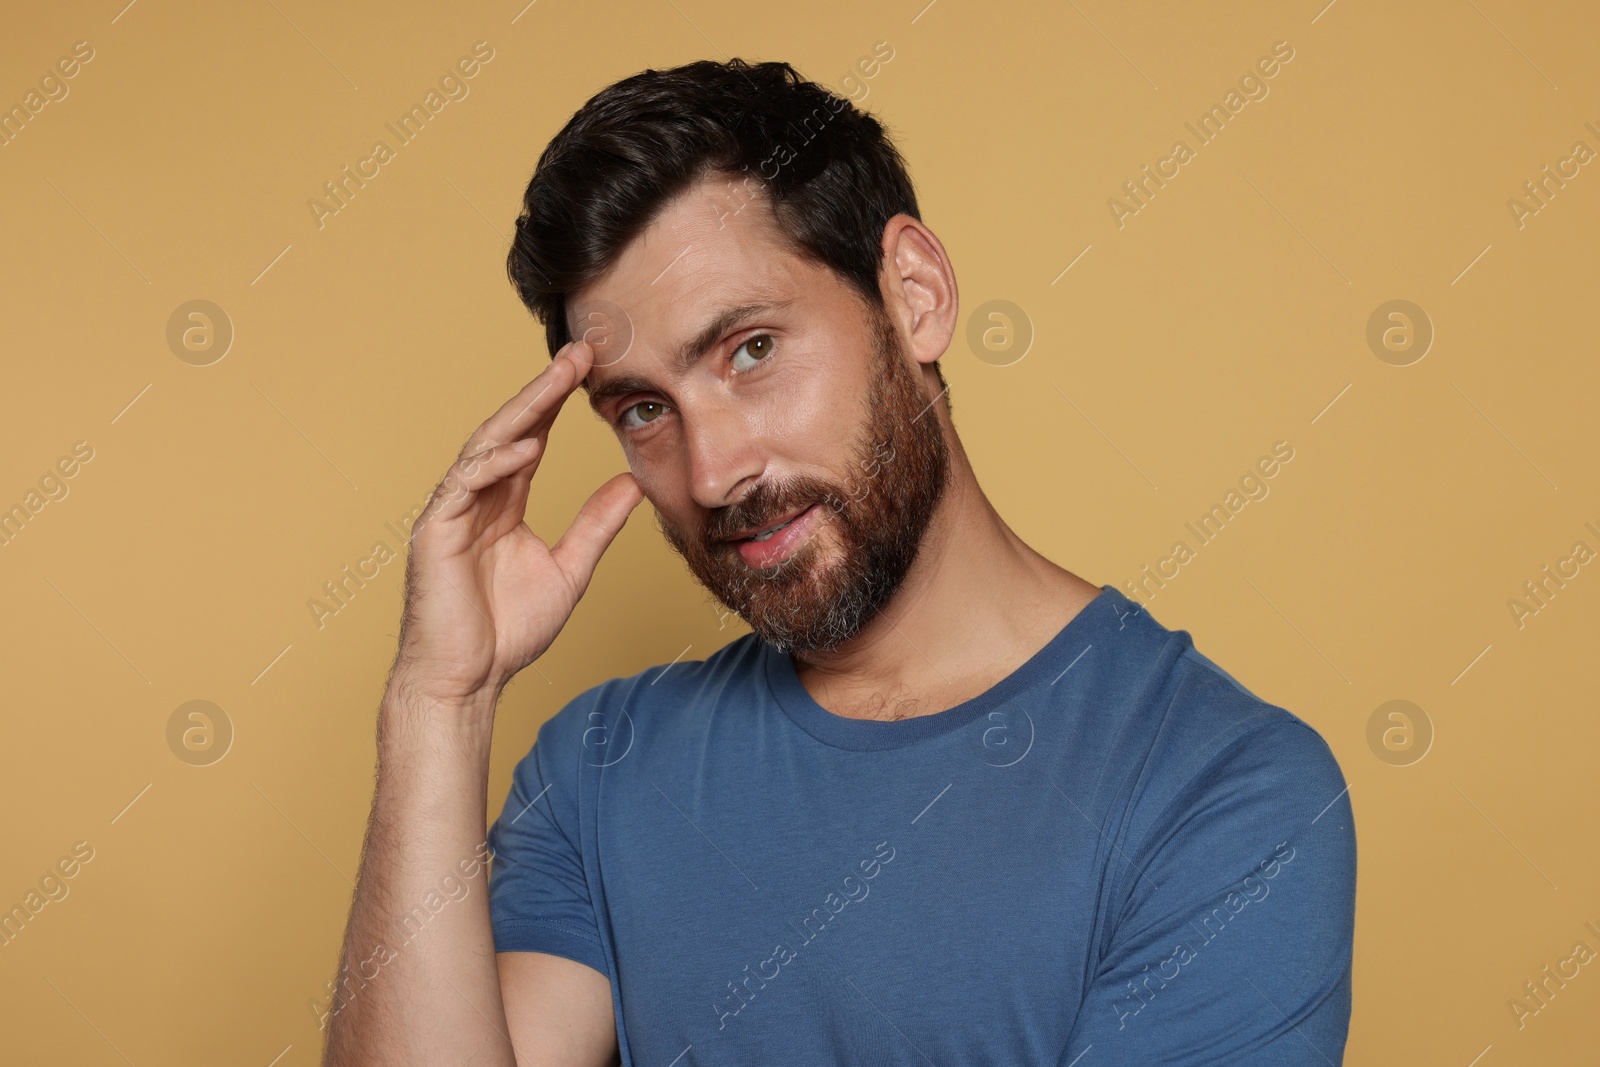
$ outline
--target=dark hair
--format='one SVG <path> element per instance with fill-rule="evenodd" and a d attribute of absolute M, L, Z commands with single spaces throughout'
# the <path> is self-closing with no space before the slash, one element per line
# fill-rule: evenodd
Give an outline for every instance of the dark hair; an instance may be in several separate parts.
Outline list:
<path fill-rule="evenodd" d="M 869 313 L 885 311 L 878 280 L 884 225 L 898 212 L 920 219 L 914 188 L 902 157 L 879 122 L 845 98 L 801 77 L 787 62 L 749 63 L 735 57 L 724 63 L 704 60 L 664 70 L 647 69 L 604 88 L 583 105 L 543 150 L 528 186 L 507 261 L 508 274 L 521 300 L 544 325 L 551 359 L 571 338 L 566 319 L 567 297 L 607 272 L 623 249 L 672 199 L 711 172 L 726 172 L 760 184 L 771 202 L 778 228 L 796 253 L 832 269 L 865 300 Z"/>

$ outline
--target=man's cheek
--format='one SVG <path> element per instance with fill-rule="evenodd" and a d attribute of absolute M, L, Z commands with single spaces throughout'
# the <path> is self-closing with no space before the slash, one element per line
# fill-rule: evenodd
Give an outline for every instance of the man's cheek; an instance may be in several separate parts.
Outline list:
<path fill-rule="evenodd" d="M 646 462 L 633 449 L 626 449 L 629 469 L 639 487 L 645 502 L 651 504 L 658 522 L 662 522 L 669 518 L 674 510 L 669 503 L 674 497 L 666 478 L 658 465 Z"/>

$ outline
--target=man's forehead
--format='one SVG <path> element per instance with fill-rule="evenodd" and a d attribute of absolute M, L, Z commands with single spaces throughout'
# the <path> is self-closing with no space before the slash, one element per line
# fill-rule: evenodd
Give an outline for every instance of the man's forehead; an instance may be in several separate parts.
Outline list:
<path fill-rule="evenodd" d="M 621 251 L 604 275 L 569 297 L 569 327 L 586 311 L 585 302 L 605 301 L 625 307 L 636 321 L 680 309 L 684 300 L 715 286 L 755 284 L 793 272 L 795 250 L 777 222 L 770 199 L 760 185 L 713 173 L 704 177 L 667 203 Z"/>

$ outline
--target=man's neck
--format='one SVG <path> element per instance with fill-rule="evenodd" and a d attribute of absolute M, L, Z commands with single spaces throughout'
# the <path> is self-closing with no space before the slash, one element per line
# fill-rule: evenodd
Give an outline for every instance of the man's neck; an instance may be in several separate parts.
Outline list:
<path fill-rule="evenodd" d="M 1004 522 L 984 495 L 956 436 L 950 432 L 951 477 L 911 569 L 885 609 L 849 641 L 829 651 L 796 653 L 794 658 L 797 677 L 820 706 L 839 716 L 869 719 L 896 719 L 941 712 L 984 692 L 1026 662 L 1101 590 L 1030 549 Z"/>

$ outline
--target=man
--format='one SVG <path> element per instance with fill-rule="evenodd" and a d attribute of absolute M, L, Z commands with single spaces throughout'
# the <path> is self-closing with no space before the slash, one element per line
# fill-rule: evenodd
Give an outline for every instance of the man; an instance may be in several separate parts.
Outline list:
<path fill-rule="evenodd" d="M 1309 725 L 1258 698 L 1112 586 L 1097 588 L 1026 546 L 987 502 L 956 433 L 939 363 L 958 327 L 957 286 L 945 247 L 922 221 L 902 162 L 877 122 L 780 65 L 733 62 L 645 72 L 604 90 L 577 113 L 539 159 L 508 265 L 521 297 L 544 321 L 554 362 L 471 436 L 413 533 L 400 647 L 380 714 L 378 786 L 330 1024 L 328 1063 L 658 1064 L 1321 1064 L 1341 1061 L 1349 1017 L 1355 859 L 1351 809 L 1335 758 Z M 642 497 L 697 580 L 753 630 L 712 653 L 596 683 L 543 724 L 484 843 L 488 751 L 495 701 L 507 681 L 555 640 L 610 542 Z M 554 416 L 578 384 L 617 435 L 630 470 L 599 487 L 562 539 L 546 547 L 521 520 Z M 1064 522 L 1106 522 L 1104 514 L 1064 500 Z M 1038 457 L 1038 491 L 1052 492 L 1047 472 L 1060 457 Z M 488 893 L 473 883 L 492 851 Z"/>

